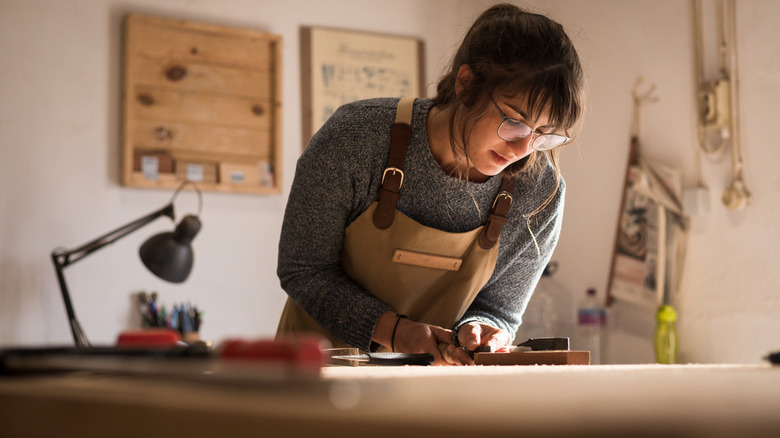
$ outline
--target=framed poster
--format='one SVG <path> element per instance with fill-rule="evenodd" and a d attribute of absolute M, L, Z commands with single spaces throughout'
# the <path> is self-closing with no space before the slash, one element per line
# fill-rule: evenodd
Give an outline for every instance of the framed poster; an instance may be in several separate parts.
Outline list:
<path fill-rule="evenodd" d="M 417 38 L 319 27 L 302 27 L 300 31 L 301 52 L 302 106 L 302 139 L 305 147 L 311 137 L 336 110 L 341 105 L 358 100 L 376 97 L 400 97 L 423 96 L 424 72 L 423 66 L 424 48 L 423 42 Z"/>
<path fill-rule="evenodd" d="M 680 201 L 682 188 L 680 172 L 676 169 L 656 164 L 652 165 L 636 157 L 634 142 L 629 166 L 627 171 L 609 282 L 608 303 L 615 299 L 655 309 L 659 305 L 669 300 L 679 287 L 686 238 L 687 220 L 682 214 Z"/>

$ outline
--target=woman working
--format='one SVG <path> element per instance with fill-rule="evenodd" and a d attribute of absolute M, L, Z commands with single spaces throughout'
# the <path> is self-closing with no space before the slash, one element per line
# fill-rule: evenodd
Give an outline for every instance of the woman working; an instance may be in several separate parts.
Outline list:
<path fill-rule="evenodd" d="M 409 353 L 431 353 L 437 364 L 446 364 L 445 355 L 456 364 L 473 364 L 468 352 L 485 345 L 495 349 L 510 345 L 533 290 L 556 245 L 560 230 L 565 189 L 557 163 L 559 147 L 569 142 L 583 111 L 581 67 L 574 46 L 559 24 L 511 5 L 496 5 L 479 15 L 455 55 L 449 71 L 439 82 L 435 99 L 371 99 L 342 106 L 314 136 L 299 160 L 282 227 L 278 271 L 282 286 L 289 296 L 279 324 L 279 333 L 318 332 L 338 346 L 353 346 L 369 352 L 381 349 Z"/>

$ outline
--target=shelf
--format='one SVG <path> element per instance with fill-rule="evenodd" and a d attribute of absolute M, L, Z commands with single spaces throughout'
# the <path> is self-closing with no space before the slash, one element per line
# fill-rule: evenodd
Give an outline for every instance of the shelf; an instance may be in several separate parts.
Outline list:
<path fill-rule="evenodd" d="M 123 184 L 136 187 L 173 189 L 186 179 L 197 182 L 201 190 L 263 194 L 281 193 L 281 37 L 260 31 L 234 28 L 149 16 L 129 14 L 125 22 L 125 37 L 123 141 Z"/>

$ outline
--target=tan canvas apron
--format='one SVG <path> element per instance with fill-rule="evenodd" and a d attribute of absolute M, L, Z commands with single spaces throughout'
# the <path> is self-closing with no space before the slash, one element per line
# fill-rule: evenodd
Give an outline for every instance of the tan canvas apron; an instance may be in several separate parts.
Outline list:
<path fill-rule="evenodd" d="M 398 313 L 405 314 L 412 320 L 450 328 L 461 318 L 476 296 L 492 275 L 496 260 L 501 226 L 506 223 L 506 218 L 512 199 L 510 194 L 515 180 L 505 177 L 486 224 L 465 233 L 450 233 L 422 225 L 395 209 L 403 179 L 402 165 L 411 134 L 411 120 L 413 99 L 402 99 L 399 104 L 396 122 L 391 133 L 391 150 L 379 199 L 346 228 L 341 260 L 341 267 L 351 279 Z M 278 328 L 278 334 L 309 332 L 317 333 L 327 338 L 337 347 L 346 346 L 330 335 L 288 297 Z"/>

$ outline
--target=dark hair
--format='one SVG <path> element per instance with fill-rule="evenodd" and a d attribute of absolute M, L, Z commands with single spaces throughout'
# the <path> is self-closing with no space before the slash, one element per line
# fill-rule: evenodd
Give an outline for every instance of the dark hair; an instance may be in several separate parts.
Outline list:
<path fill-rule="evenodd" d="M 489 103 L 488 97 L 497 91 L 507 95 L 524 95 L 533 118 L 549 109 L 549 121 L 554 128 L 569 131 L 570 135 L 582 116 L 584 109 L 582 67 L 573 44 L 560 24 L 542 15 L 528 12 L 509 4 L 498 4 L 483 12 L 474 22 L 456 53 L 449 70 L 438 83 L 434 104 L 452 108 L 449 124 L 451 142 L 456 159 L 465 159 L 468 163 L 467 144 L 468 135 L 478 117 L 486 113 Z M 545 154 L 556 170 L 556 179 L 560 182 L 560 172 L 557 162 L 557 148 L 546 152 L 534 152 L 505 169 L 504 173 L 514 176 L 535 175 L 541 172 L 546 164 L 541 158 Z M 477 79 L 473 80 L 456 95 L 455 86 L 459 69 L 466 64 Z"/>

